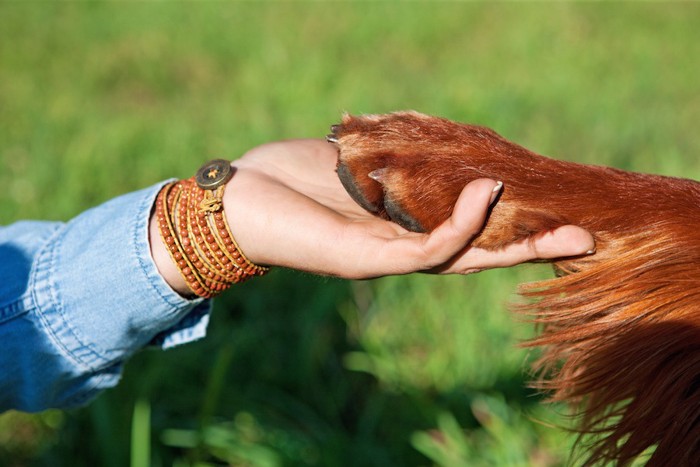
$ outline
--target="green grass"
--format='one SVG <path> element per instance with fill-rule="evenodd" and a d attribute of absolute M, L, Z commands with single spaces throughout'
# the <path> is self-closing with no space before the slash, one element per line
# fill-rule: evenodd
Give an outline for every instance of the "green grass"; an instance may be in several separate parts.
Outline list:
<path fill-rule="evenodd" d="M 560 158 L 694 178 L 700 176 L 700 143 L 696 126 L 700 118 L 700 4 L 656 4 L 384 2 L 85 2 L 0 2 L 0 187 L 0 225 L 22 218 L 66 219 L 104 200 L 171 176 L 188 176 L 208 157 L 234 158 L 258 143 L 284 138 L 323 136 L 343 111 L 376 113 L 407 108 L 488 126 L 531 149 Z M 442 279 L 421 275 L 352 283 L 281 271 L 233 290 L 219 300 L 207 340 L 166 352 L 143 351 L 127 365 L 123 382 L 83 410 L 26 415 L 13 412 L 0 416 L 0 465 L 92 466 L 155 465 L 208 465 L 219 461 L 233 465 L 562 465 L 570 454 L 571 437 L 549 424 L 566 424 L 560 408 L 546 408 L 526 387 L 528 354 L 516 346 L 532 332 L 504 311 L 517 283 L 550 274 L 542 265 Z"/>

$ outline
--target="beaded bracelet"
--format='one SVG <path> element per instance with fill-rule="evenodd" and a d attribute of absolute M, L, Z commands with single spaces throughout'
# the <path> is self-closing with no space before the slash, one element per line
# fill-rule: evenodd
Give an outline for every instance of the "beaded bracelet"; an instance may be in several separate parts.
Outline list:
<path fill-rule="evenodd" d="M 198 296 L 206 298 L 214 297 L 230 287 L 233 283 L 240 283 L 254 276 L 263 276 L 270 268 L 257 265 L 247 259 L 234 239 L 223 211 L 223 194 L 226 183 L 232 178 L 234 170 L 228 161 L 218 159 L 209 162 L 201 167 L 193 178 L 170 183 L 161 190 L 156 201 L 156 214 L 160 234 L 170 255 L 189 288 Z"/>

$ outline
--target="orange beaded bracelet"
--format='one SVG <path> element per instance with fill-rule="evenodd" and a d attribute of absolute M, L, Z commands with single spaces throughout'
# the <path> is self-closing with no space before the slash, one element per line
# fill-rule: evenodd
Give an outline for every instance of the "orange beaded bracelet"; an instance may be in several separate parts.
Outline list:
<path fill-rule="evenodd" d="M 195 177 L 168 184 L 160 192 L 156 201 L 156 215 L 160 234 L 171 256 L 187 285 L 197 296 L 210 298 L 229 288 L 232 284 L 242 282 L 254 276 L 260 276 L 268 272 L 269 268 L 257 265 L 247 259 L 235 241 L 223 211 L 223 194 L 226 183 L 232 178 L 234 170 L 228 161 L 218 159 L 209 162 L 200 168 Z"/>

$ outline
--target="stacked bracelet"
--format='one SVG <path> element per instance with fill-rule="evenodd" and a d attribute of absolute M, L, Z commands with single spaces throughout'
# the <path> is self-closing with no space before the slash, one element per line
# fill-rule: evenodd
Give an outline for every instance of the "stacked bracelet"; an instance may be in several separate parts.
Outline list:
<path fill-rule="evenodd" d="M 160 234 L 171 256 L 187 285 L 197 296 L 210 298 L 229 288 L 232 284 L 242 282 L 254 276 L 261 276 L 270 269 L 255 264 L 247 259 L 235 241 L 223 211 L 223 194 L 226 184 L 233 174 L 233 169 L 227 160 L 215 160 L 209 162 L 200 168 L 195 177 L 168 184 L 160 192 L 156 201 L 156 214 Z"/>

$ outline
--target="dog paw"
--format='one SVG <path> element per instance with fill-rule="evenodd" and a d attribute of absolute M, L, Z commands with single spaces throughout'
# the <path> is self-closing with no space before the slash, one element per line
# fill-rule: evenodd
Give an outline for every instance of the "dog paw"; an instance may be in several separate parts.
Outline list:
<path fill-rule="evenodd" d="M 352 198 L 365 209 L 415 232 L 429 232 L 448 219 L 463 188 L 470 182 L 481 177 L 505 182 L 498 202 L 491 210 L 486 226 L 472 244 L 487 249 L 496 249 L 513 242 L 571 223 L 588 226 L 583 220 L 593 218 L 572 200 L 583 199 L 591 186 L 610 193 L 612 188 L 602 181 L 600 169 L 592 169 L 543 157 L 503 138 L 489 128 L 463 124 L 414 112 L 399 112 L 384 115 L 344 116 L 340 124 L 332 126 L 327 140 L 339 148 L 337 170 L 340 180 Z"/>
<path fill-rule="evenodd" d="M 452 208 L 465 184 L 477 176 L 468 173 L 455 155 L 458 133 L 465 131 L 454 123 L 413 112 L 400 112 L 386 115 L 344 116 L 341 124 L 333 125 L 327 140 L 337 145 L 339 149 L 337 172 L 342 183 L 352 198 L 365 209 L 415 232 L 431 231 L 450 216 Z"/>

